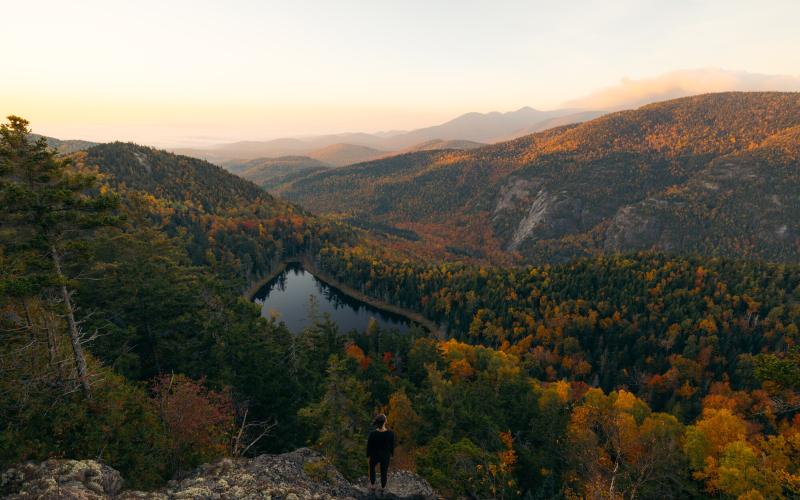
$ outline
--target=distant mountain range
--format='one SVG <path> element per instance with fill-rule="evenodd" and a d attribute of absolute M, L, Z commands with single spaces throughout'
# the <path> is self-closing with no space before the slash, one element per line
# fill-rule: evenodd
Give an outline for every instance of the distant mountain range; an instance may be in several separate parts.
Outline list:
<path fill-rule="evenodd" d="M 800 93 L 734 92 L 689 97 L 648 105 L 638 109 L 609 114 L 581 124 L 565 125 L 506 142 L 464 151 L 420 151 L 307 175 L 275 188 L 274 192 L 316 213 L 333 214 L 372 224 L 416 233 L 422 245 L 441 245 L 472 256 L 515 254 L 532 261 L 557 261 L 606 252 L 641 250 L 700 253 L 798 262 L 800 253 Z"/>
<path fill-rule="evenodd" d="M 468 113 L 439 125 L 408 131 L 397 131 L 378 134 L 352 133 L 316 136 L 301 138 L 284 138 L 267 141 L 246 141 L 224 144 L 204 149 L 190 148 L 177 148 L 174 152 L 221 164 L 233 160 L 248 160 L 265 157 L 306 156 L 337 166 L 371 160 L 402 152 L 431 149 L 468 149 L 476 143 L 492 143 L 511 139 L 567 123 L 574 123 L 597 117 L 604 112 L 569 109 L 546 111 L 525 107 L 512 112 Z"/>
<path fill-rule="evenodd" d="M 178 149 L 174 152 L 218 162 L 235 159 L 241 160 L 292 155 L 314 156 L 311 152 L 334 145 L 340 145 L 338 149 L 347 150 L 356 145 L 385 152 L 385 155 L 423 149 L 418 146 L 433 140 L 450 141 L 470 141 L 489 144 L 506 141 L 559 126 L 591 120 L 609 112 L 635 108 L 651 103 L 699 94 L 728 91 L 800 91 L 800 76 L 762 74 L 713 68 L 695 68 L 675 71 L 649 78 L 637 79 L 625 78 L 617 84 L 564 103 L 560 109 L 542 111 L 527 107 L 512 112 L 468 113 L 439 125 L 408 131 L 393 131 L 373 134 L 361 133 L 334 134 L 300 138 L 286 138 L 267 141 L 239 142 L 198 149 Z M 366 153 L 341 155 L 342 160 L 330 161 L 335 165 L 345 164 L 344 158 L 353 162 L 372 160 L 379 157 Z"/>

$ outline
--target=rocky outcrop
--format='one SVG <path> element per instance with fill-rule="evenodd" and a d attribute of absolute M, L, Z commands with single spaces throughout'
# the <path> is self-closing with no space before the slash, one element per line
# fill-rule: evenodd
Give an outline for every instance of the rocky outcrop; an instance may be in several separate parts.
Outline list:
<path fill-rule="evenodd" d="M 92 460 L 48 460 L 40 463 L 27 463 L 7 470 L 0 477 L 0 493 L 4 498 L 19 499 L 73 499 L 77 500 L 114 498 L 123 487 L 123 480 L 119 472 L 112 468 Z"/>
<path fill-rule="evenodd" d="M 655 216 L 647 213 L 642 208 L 643 204 L 623 206 L 612 219 L 605 233 L 604 252 L 615 252 L 637 250 L 644 250 L 655 247 L 662 235 L 663 229 L 661 220 Z"/>
<path fill-rule="evenodd" d="M 438 497 L 428 482 L 416 474 L 403 470 L 390 470 L 387 485 L 387 491 L 383 498 L 420 499 L 433 499 Z M 367 476 L 360 478 L 357 484 L 363 494 L 369 493 L 369 484 Z M 369 498 L 369 494 L 365 497 Z"/>
<path fill-rule="evenodd" d="M 499 197 L 492 218 L 494 226 L 503 225 L 502 220 L 508 219 L 514 229 L 507 242 L 506 249 L 514 252 L 525 242 L 558 237 L 583 230 L 585 224 L 586 208 L 582 200 L 565 191 L 551 192 L 544 188 L 536 188 L 537 183 L 520 180 L 515 180 L 499 193 Z"/>
<path fill-rule="evenodd" d="M 293 452 L 279 455 L 264 455 L 251 459 L 224 459 L 212 464 L 203 465 L 186 478 L 168 483 L 163 489 L 149 492 L 124 490 L 121 474 L 112 468 L 92 460 L 50 460 L 40 463 L 27 463 L 7 470 L 0 478 L 0 492 L 8 499 L 73 499 L 77 500 L 112 499 L 126 500 L 139 499 L 159 500 L 178 499 L 260 499 L 283 500 L 318 499 L 354 499 L 371 498 L 367 480 L 363 478 L 355 484 L 350 483 L 318 452 L 304 447 Z M 428 483 L 418 475 L 405 471 L 395 471 L 390 476 L 387 491 L 381 498 L 394 499 L 428 499 L 438 498 Z"/>
<path fill-rule="evenodd" d="M 531 203 L 527 213 L 518 224 L 517 228 L 512 236 L 508 249 L 512 251 L 517 249 L 525 239 L 533 237 L 537 229 L 538 229 L 546 223 L 553 206 L 557 199 L 542 188 Z"/>
<path fill-rule="evenodd" d="M 513 211 L 518 209 L 518 205 L 522 204 L 526 204 L 530 202 L 531 193 L 538 191 L 543 181 L 537 179 L 521 179 L 512 177 L 498 192 L 496 205 L 493 214 L 495 216 L 504 211 Z"/>

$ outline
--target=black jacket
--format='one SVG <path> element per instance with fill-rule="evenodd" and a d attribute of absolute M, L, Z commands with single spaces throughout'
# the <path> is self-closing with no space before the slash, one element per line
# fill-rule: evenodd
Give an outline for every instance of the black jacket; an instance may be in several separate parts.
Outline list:
<path fill-rule="evenodd" d="M 367 444 L 367 457 L 376 458 L 386 458 L 393 455 L 395 443 L 394 434 L 391 430 L 383 431 L 373 430 L 369 436 Z"/>

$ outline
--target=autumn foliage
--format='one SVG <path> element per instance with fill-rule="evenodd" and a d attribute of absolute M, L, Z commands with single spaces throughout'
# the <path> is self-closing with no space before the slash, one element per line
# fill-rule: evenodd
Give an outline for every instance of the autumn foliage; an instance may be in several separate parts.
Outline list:
<path fill-rule="evenodd" d="M 207 462 L 228 453 L 235 423 L 233 405 L 230 395 L 224 392 L 218 392 L 205 388 L 202 381 L 196 382 L 182 375 L 166 375 L 159 378 L 153 383 L 152 390 L 159 407 L 160 415 L 169 437 L 176 470 L 181 470 Z"/>

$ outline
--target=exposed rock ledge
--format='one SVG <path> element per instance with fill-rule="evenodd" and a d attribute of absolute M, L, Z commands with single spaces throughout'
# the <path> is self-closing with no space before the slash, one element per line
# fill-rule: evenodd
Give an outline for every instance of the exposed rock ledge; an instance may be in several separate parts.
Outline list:
<path fill-rule="evenodd" d="M 0 477 L 0 494 L 9 499 L 117 499 L 121 500 L 140 499 L 260 499 L 283 500 L 318 499 L 370 499 L 364 478 L 356 485 L 349 482 L 317 452 L 306 448 L 302 448 L 293 452 L 279 455 L 264 455 L 251 459 L 224 459 L 212 464 L 203 465 L 184 480 L 171 481 L 159 491 L 147 492 L 123 490 L 123 479 L 118 471 L 93 460 L 50 460 L 40 463 L 27 463 L 7 470 Z M 393 499 L 434 499 L 438 497 L 425 480 L 410 472 L 398 471 L 390 476 L 387 492 L 382 498 Z"/>

